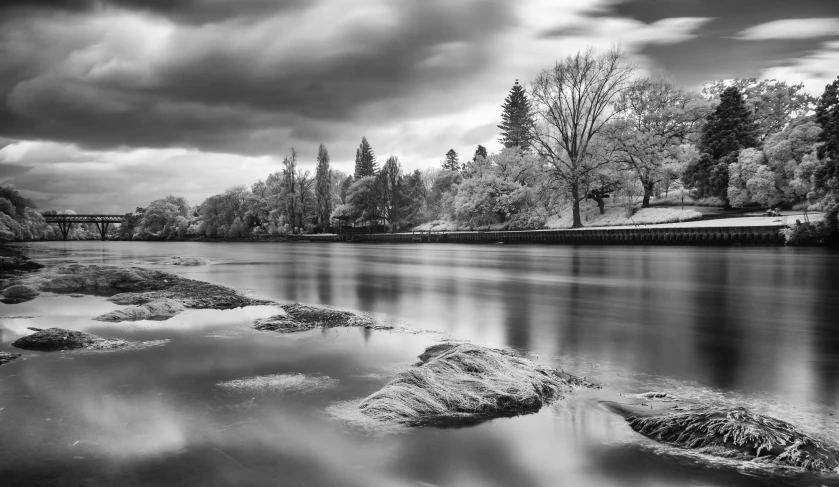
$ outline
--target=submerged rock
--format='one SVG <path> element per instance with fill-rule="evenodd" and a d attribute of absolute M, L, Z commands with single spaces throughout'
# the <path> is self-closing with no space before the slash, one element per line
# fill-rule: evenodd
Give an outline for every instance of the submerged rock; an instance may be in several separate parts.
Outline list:
<path fill-rule="evenodd" d="M 52 351 L 78 349 L 105 351 L 136 349 L 163 344 L 166 341 L 138 342 L 129 342 L 121 339 L 105 338 L 82 332 L 57 328 L 42 329 L 30 328 L 36 333 L 20 338 L 11 344 L 15 347 L 28 350 Z"/>
<path fill-rule="evenodd" d="M 16 250 L 12 248 L 0 245 L 0 276 L 14 276 L 22 273 L 35 271 L 43 268 L 44 266 L 31 260 Z"/>
<path fill-rule="evenodd" d="M 165 320 L 187 309 L 181 303 L 173 299 L 161 299 L 140 305 L 113 311 L 99 316 L 93 319 L 100 321 L 118 322 L 125 321 L 150 320 Z"/>
<path fill-rule="evenodd" d="M 106 340 L 97 336 L 82 332 L 57 328 L 42 329 L 32 328 L 36 333 L 22 337 L 11 344 L 12 346 L 23 349 L 32 350 L 41 350 L 46 351 L 85 348 Z"/>
<path fill-rule="evenodd" d="M 258 330 L 274 331 L 281 333 L 289 333 L 305 331 L 321 327 L 325 328 L 342 327 L 361 327 L 369 329 L 393 329 L 391 326 L 379 324 L 350 312 L 305 305 L 298 303 L 281 306 L 286 314 L 273 316 L 268 318 L 254 320 L 254 328 Z"/>
<path fill-rule="evenodd" d="M 680 411 L 678 406 L 667 411 L 645 405 L 632 405 L 607 402 L 602 404 L 609 410 L 624 417 L 633 430 L 653 440 L 683 448 L 696 450 L 703 453 L 730 458 L 738 458 L 785 466 L 798 467 L 814 471 L 839 473 L 839 451 L 826 445 L 821 441 L 800 431 L 785 421 L 752 412 L 744 408 L 724 408 L 695 405 L 686 411 Z"/>
<path fill-rule="evenodd" d="M 4 352 L 0 352 L 0 366 L 20 357 L 20 354 L 8 353 Z"/>
<path fill-rule="evenodd" d="M 267 331 L 272 331 L 282 333 L 290 333 L 306 331 L 316 328 L 316 325 L 297 321 L 285 315 L 276 315 L 268 318 L 255 319 L 253 328 L 258 330 Z"/>
<path fill-rule="evenodd" d="M 3 290 L 2 295 L 3 297 L 2 302 L 9 304 L 19 303 L 31 300 L 38 296 L 41 293 L 29 286 L 19 284 L 17 285 L 13 285 Z"/>
<path fill-rule="evenodd" d="M 211 263 L 208 259 L 200 257 L 189 257 L 183 258 L 174 256 L 172 260 L 167 262 L 167 264 L 179 266 L 195 266 L 208 265 Z"/>
<path fill-rule="evenodd" d="M 436 425 L 473 423 L 490 419 L 536 412 L 542 407 L 561 398 L 575 387 L 598 387 L 576 377 L 538 364 L 505 351 L 481 347 L 467 343 L 436 345 L 428 348 L 420 357 L 421 361 L 407 370 L 398 374 L 379 391 L 365 398 L 359 405 L 361 412 L 374 419 L 410 425 Z"/>
<path fill-rule="evenodd" d="M 104 321 L 116 321 L 140 319 L 166 319 L 187 308 L 196 309 L 228 309 L 254 305 L 275 304 L 271 301 L 251 298 L 227 287 L 190 279 L 159 271 L 134 267 L 126 268 L 92 265 L 69 264 L 57 267 L 25 278 L 22 282 L 38 290 L 68 293 L 79 293 L 94 294 L 109 290 L 126 291 L 108 299 L 120 305 L 149 305 L 143 308 L 126 310 L 122 313 L 112 312 L 98 318 Z"/>

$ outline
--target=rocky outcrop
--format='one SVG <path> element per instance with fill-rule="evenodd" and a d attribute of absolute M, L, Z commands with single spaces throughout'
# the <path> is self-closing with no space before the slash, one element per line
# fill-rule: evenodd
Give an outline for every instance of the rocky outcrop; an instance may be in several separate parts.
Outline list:
<path fill-rule="evenodd" d="M 465 343 L 430 346 L 420 357 L 421 361 L 407 370 L 398 374 L 380 390 L 361 401 L 359 407 L 362 413 L 377 420 L 414 426 L 429 425 L 474 423 L 498 417 L 505 417 L 536 412 L 544 406 L 558 400 L 576 387 L 598 387 L 581 379 L 548 367 L 543 366 L 505 351 L 487 348 Z"/>
<path fill-rule="evenodd" d="M 20 354 L 8 353 L 4 352 L 0 352 L 0 365 L 3 365 L 11 361 L 20 357 Z"/>
<path fill-rule="evenodd" d="M 13 304 L 31 300 L 38 296 L 40 293 L 31 287 L 26 285 L 22 285 L 13 285 L 3 290 L 2 294 L 3 298 L 0 301 L 7 304 Z"/>
<path fill-rule="evenodd" d="M 380 324 L 351 312 L 337 310 L 294 303 L 282 306 L 285 314 L 255 320 L 254 329 L 284 333 L 289 333 L 305 331 L 317 328 L 352 327 L 360 327 L 370 329 L 393 329 L 388 325 Z"/>
<path fill-rule="evenodd" d="M 653 440 L 682 448 L 694 450 L 707 454 L 792 467 L 798 467 L 814 471 L 839 473 L 839 451 L 819 440 L 802 432 L 789 423 L 739 407 L 730 408 L 714 407 L 697 404 L 669 406 L 665 409 L 651 404 L 623 404 L 605 401 L 604 406 L 609 410 L 624 417 L 633 430 Z"/>
<path fill-rule="evenodd" d="M 230 288 L 190 279 L 159 271 L 134 267 L 126 268 L 92 265 L 68 264 L 25 277 L 21 282 L 37 290 L 65 293 L 79 293 L 92 294 L 115 290 L 124 291 L 108 299 L 117 304 L 138 306 L 138 308 L 109 313 L 98 318 L 104 321 L 116 321 L 142 319 L 166 319 L 185 309 L 228 309 L 254 305 L 275 304 L 271 301 L 255 299 L 244 295 Z"/>
<path fill-rule="evenodd" d="M 130 342 L 120 339 L 104 338 L 78 331 L 55 328 L 43 329 L 31 328 L 35 333 L 22 337 L 11 344 L 15 347 L 27 350 L 52 351 L 82 349 L 101 351 L 109 351 L 144 348 L 161 344 L 165 341 L 139 342 Z"/>

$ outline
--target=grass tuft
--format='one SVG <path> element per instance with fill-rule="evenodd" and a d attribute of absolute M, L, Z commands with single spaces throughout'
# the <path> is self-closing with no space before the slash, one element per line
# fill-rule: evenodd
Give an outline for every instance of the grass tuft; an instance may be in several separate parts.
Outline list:
<path fill-rule="evenodd" d="M 706 408 L 698 410 L 661 416 L 643 417 L 628 417 L 629 425 L 636 431 L 654 440 L 692 449 L 702 449 L 717 455 L 728 452 L 769 461 L 779 464 L 823 472 L 835 471 L 839 466 L 839 453 L 825 445 L 820 441 L 798 430 L 789 423 L 770 417 L 751 412 L 744 408 L 719 409 L 715 408 Z"/>
<path fill-rule="evenodd" d="M 542 406 L 559 399 L 575 386 L 593 386 L 585 381 L 503 351 L 462 343 L 458 344 L 435 345 L 426 350 L 418 364 L 398 374 L 379 391 L 364 399 L 359 405 L 361 412 L 376 420 L 410 425 L 443 424 L 458 424 L 482 421 L 496 417 L 512 416 L 539 411 Z"/>

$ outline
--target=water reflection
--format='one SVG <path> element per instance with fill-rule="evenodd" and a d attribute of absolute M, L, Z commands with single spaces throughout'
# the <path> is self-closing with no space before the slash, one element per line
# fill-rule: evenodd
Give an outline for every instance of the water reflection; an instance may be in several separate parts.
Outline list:
<path fill-rule="evenodd" d="M 315 331 L 289 337 L 249 330 L 252 319 L 277 313 L 275 306 L 228 311 L 189 311 L 168 321 L 105 325 L 90 319 L 117 307 L 100 297 L 44 296 L 28 303 L 3 307 L 2 316 L 27 315 L 35 318 L 2 320 L 0 350 L 31 327 L 62 326 L 132 340 L 170 339 L 165 347 L 130 353 L 92 354 L 31 354 L 0 369 L 0 477 L 22 484 L 60 485 L 74 479 L 131 485 L 419 485 L 556 485 L 560 480 L 570 485 L 774 485 L 778 478 L 752 477 L 732 469 L 709 469 L 693 461 L 653 453 L 622 421 L 594 407 L 587 397 L 577 397 L 536 415 L 489 422 L 473 428 L 450 430 L 420 429 L 386 437 L 337 422 L 322 411 L 333 403 L 362 397 L 378 389 L 393 372 L 412 362 L 433 338 L 354 329 Z M 740 404 L 790 419 L 810 431 L 839 437 L 839 422 L 833 413 L 839 401 L 839 313 L 839 263 L 833 254 L 816 249 L 741 249 L 412 245 L 132 243 L 73 242 L 32 245 L 32 256 L 48 263 L 70 259 L 92 263 L 158 262 L 172 255 L 207 257 L 216 264 L 188 269 L 150 265 L 193 278 L 251 290 L 262 297 L 372 311 L 483 344 L 515 347 L 537 353 L 542 360 L 606 383 L 612 391 L 666 390 Z M 276 373 L 324 374 L 339 380 L 335 388 L 308 395 L 232 397 L 215 388 L 216 382 Z M 812 478 L 783 479 L 791 485 L 813 485 Z"/>

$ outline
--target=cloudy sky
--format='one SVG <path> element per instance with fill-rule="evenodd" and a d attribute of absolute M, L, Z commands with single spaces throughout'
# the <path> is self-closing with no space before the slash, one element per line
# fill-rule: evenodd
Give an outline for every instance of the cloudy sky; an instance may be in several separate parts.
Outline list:
<path fill-rule="evenodd" d="M 250 184 L 280 168 L 282 158 L 295 146 L 302 167 L 313 169 L 318 143 L 327 144 L 335 167 L 351 173 L 356 146 L 366 135 L 380 159 L 397 154 L 406 170 L 440 165 L 450 147 L 469 158 L 478 143 L 496 151 L 500 106 L 515 78 L 525 83 L 554 61 L 589 46 L 602 50 L 618 42 L 641 70 L 668 75 L 687 86 L 734 76 L 783 79 L 803 83 L 814 96 L 839 74 L 839 2 L 833 0 L 242 0 L 3 0 L 0 10 L 0 183 L 13 185 L 45 209 L 74 209 L 80 212 L 125 212 L 168 194 L 185 195 L 194 205 L 234 184 Z"/>

